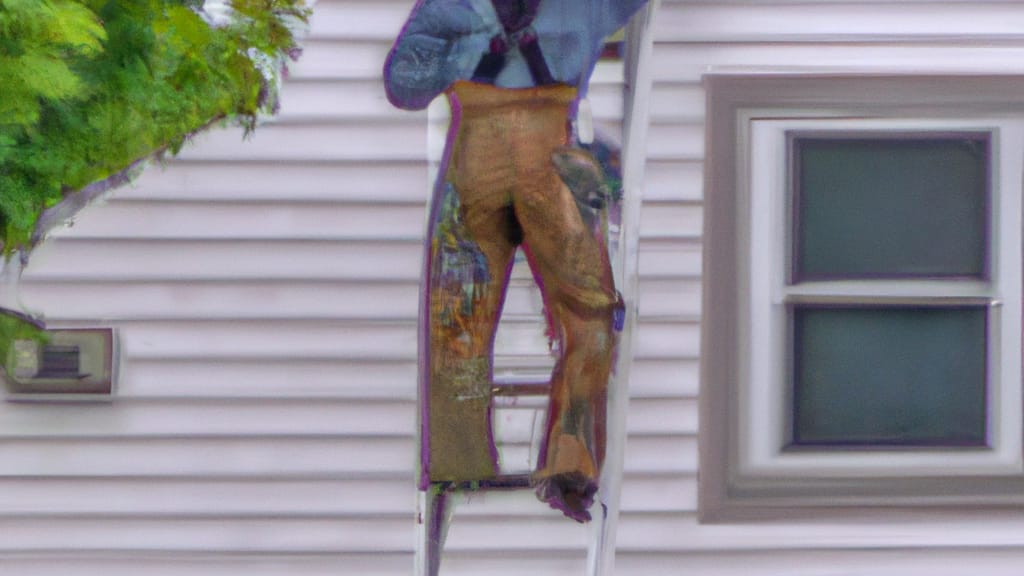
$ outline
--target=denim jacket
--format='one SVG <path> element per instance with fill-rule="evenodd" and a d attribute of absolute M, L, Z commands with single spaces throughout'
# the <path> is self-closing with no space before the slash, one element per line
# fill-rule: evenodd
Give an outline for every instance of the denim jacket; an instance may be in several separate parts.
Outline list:
<path fill-rule="evenodd" d="M 492 39 L 505 33 L 490 0 L 418 0 L 385 63 L 384 76 L 388 99 L 397 107 L 413 110 L 425 108 L 430 101 L 457 80 L 471 78 L 482 56 L 489 52 Z M 607 36 L 622 27 L 647 0 L 542 0 L 532 26 L 537 35 L 541 51 L 554 80 L 580 89 L 582 95 Z M 516 49 L 511 49 L 503 68 L 494 81 L 495 86 L 513 88 L 532 86 L 534 82 L 524 58 Z"/>

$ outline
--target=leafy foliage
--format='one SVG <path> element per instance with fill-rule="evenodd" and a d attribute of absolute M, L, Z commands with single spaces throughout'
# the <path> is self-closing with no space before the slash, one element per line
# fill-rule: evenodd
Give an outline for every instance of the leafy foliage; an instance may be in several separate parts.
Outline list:
<path fill-rule="evenodd" d="M 301 0 L 231 0 L 231 17 L 220 23 L 202 10 L 203 0 L 0 0 L 0 261 L 0 269 L 29 250 L 42 215 L 93 183 L 124 183 L 126 171 L 148 157 L 177 153 L 190 135 L 219 121 L 233 119 L 252 130 L 259 114 L 276 112 L 277 75 L 286 58 L 299 56 L 291 26 L 305 24 L 310 13 Z M 13 340 L 43 338 L 45 333 L 17 316 L 0 313 L 0 364 L 5 363 Z"/>
<path fill-rule="evenodd" d="M 252 130 L 259 114 L 275 111 L 276 77 L 273 71 L 287 58 L 299 55 L 290 25 L 305 23 L 309 13 L 300 0 L 232 0 L 232 17 L 222 25 L 210 25 L 197 0 L 0 0 L 0 185 L 0 232 L 4 256 L 27 247 L 40 213 L 81 188 L 118 174 L 140 159 L 167 151 L 175 154 L 190 135 L 218 121 L 233 118 Z"/>
<path fill-rule="evenodd" d="M 6 370 L 11 353 L 11 348 L 17 340 L 28 340 L 43 344 L 49 340 L 49 334 L 41 330 L 33 324 L 24 321 L 18 317 L 7 315 L 0 315 L 0 363 Z"/>

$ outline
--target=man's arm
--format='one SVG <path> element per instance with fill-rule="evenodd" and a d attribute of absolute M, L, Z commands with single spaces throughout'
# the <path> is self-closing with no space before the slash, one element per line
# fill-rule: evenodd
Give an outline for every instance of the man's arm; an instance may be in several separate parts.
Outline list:
<path fill-rule="evenodd" d="M 474 34 L 484 32 L 486 25 L 467 0 L 418 0 L 387 58 L 384 69 L 385 88 L 389 101 L 397 107 L 413 110 L 425 108 L 430 101 L 456 80 L 470 72 L 482 53 L 465 42 Z"/>

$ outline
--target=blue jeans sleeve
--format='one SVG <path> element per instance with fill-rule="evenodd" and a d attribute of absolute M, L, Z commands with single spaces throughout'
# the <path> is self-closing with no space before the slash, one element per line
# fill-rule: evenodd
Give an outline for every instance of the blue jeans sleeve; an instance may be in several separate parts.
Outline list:
<path fill-rule="evenodd" d="M 490 34 L 487 25 L 467 0 L 420 0 L 414 8 L 387 59 L 384 70 L 385 87 L 389 100 L 396 106 L 406 109 L 421 109 L 457 79 L 468 77 L 482 53 Z"/>

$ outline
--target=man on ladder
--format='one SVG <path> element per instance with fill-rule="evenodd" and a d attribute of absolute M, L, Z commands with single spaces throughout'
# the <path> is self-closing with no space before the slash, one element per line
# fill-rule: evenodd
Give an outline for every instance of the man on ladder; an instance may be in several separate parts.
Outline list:
<path fill-rule="evenodd" d="M 515 251 L 521 245 L 542 292 L 549 323 L 560 353 L 552 375 L 546 435 L 531 482 L 540 499 L 577 521 L 587 522 L 604 456 L 607 386 L 614 358 L 614 315 L 621 303 L 614 288 L 604 233 L 593 226 L 593 207 L 583 199 L 601 175 L 595 159 L 576 147 L 576 113 L 606 37 L 623 26 L 647 0 L 419 0 L 384 65 L 388 100 L 402 109 L 422 109 L 443 91 L 452 105 L 452 123 L 434 201 L 425 276 L 421 395 L 424 400 L 422 468 L 424 488 L 431 483 L 484 483 L 498 474 L 490 421 L 494 339 Z"/>

